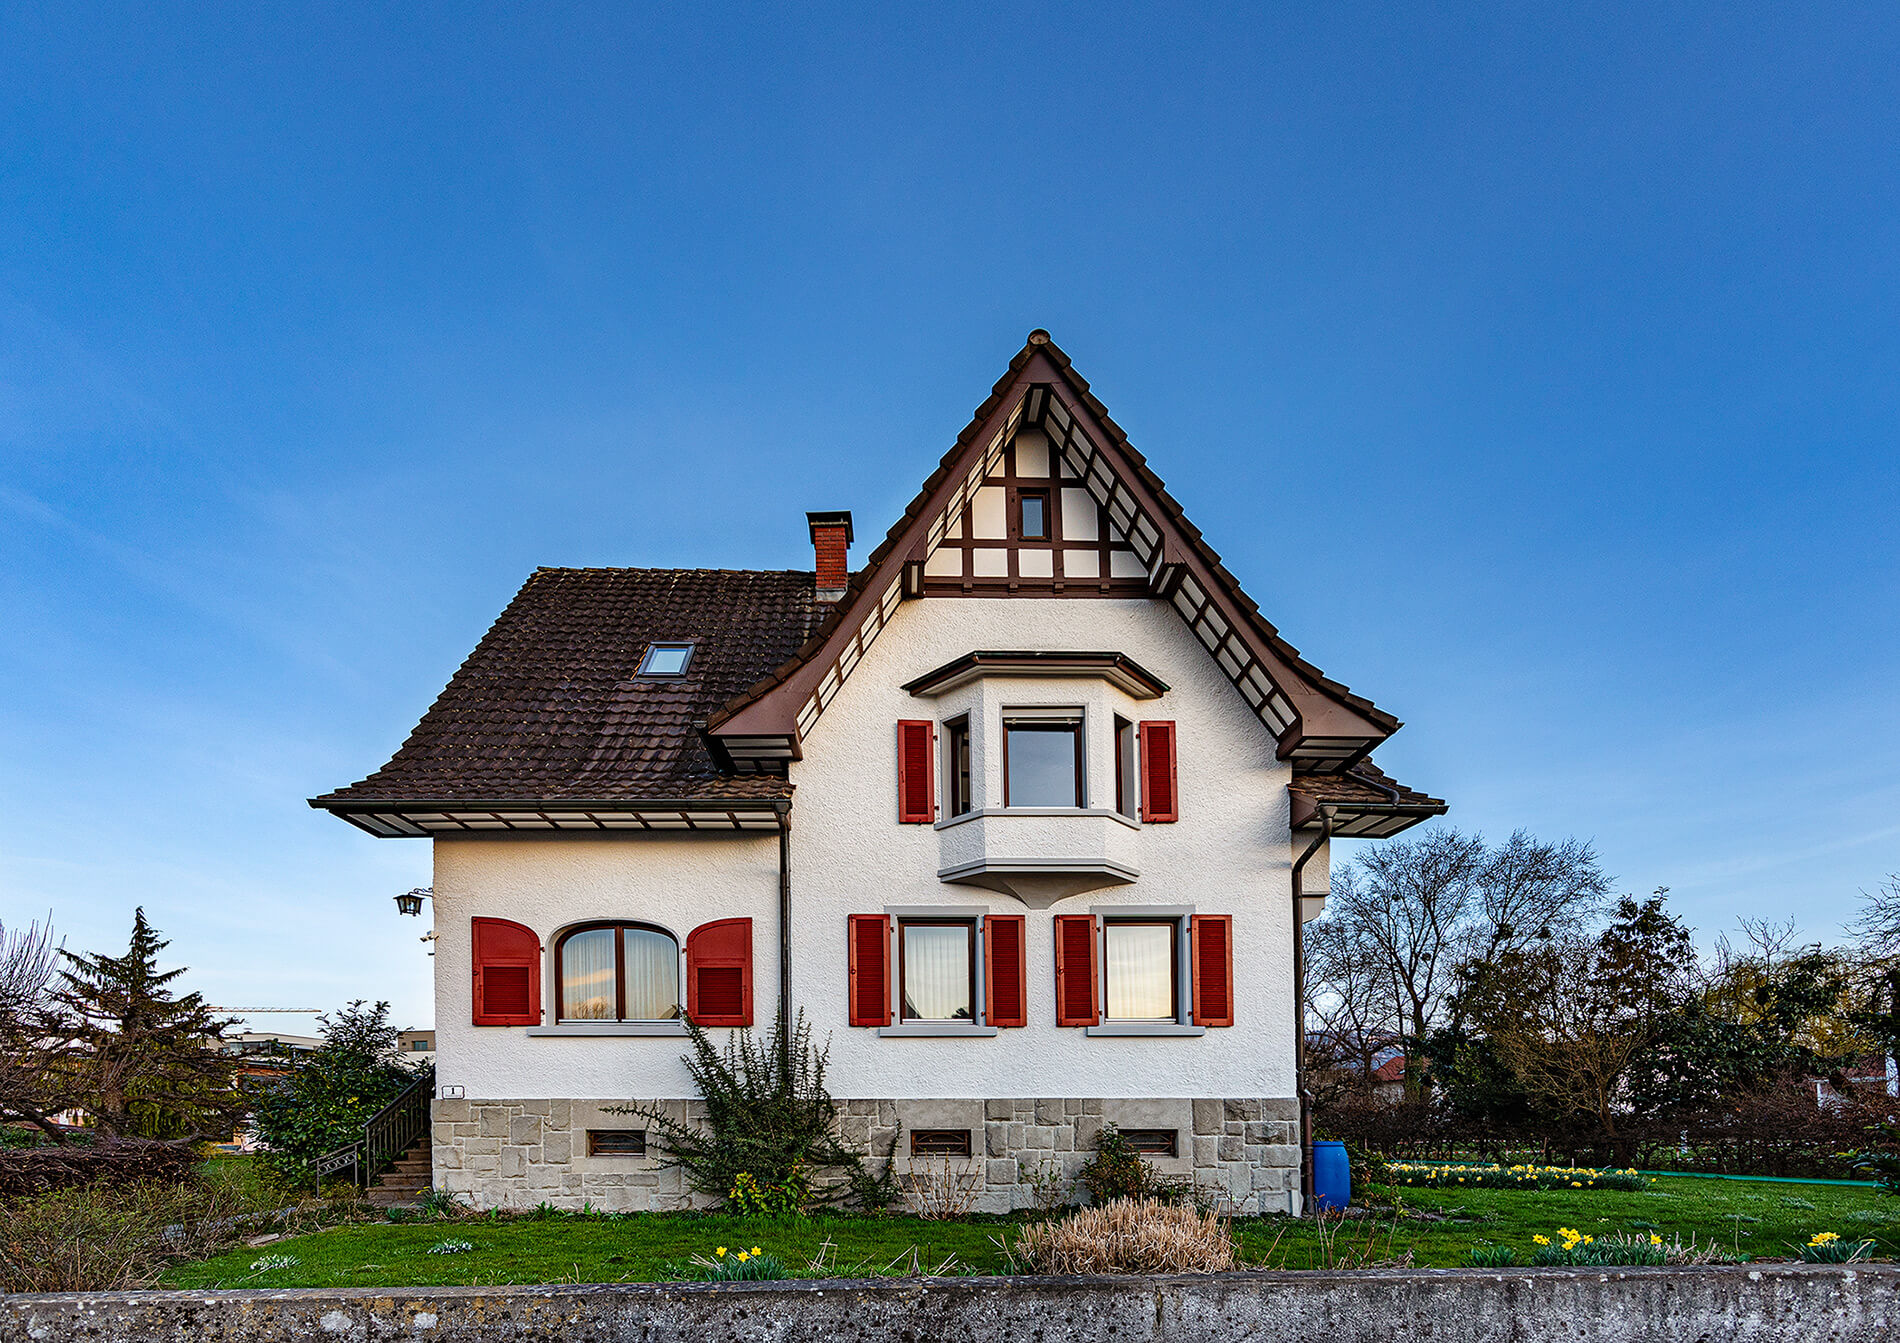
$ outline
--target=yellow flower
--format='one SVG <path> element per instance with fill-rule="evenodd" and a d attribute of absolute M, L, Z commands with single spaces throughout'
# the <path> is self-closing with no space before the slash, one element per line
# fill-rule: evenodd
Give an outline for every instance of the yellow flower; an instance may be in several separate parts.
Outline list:
<path fill-rule="evenodd" d="M 752 1256 L 756 1257 L 762 1254 L 760 1247 L 756 1246 L 752 1247 L 750 1252 Z"/>
<path fill-rule="evenodd" d="M 1652 1233 L 1649 1238 L 1651 1246 L 1661 1246 L 1664 1242 L 1659 1235 Z"/>
<path fill-rule="evenodd" d="M 1840 1237 L 1837 1233 L 1829 1232 L 1821 1232 L 1812 1237 L 1808 1244 L 1815 1247 L 1824 1246 L 1838 1241 Z"/>
<path fill-rule="evenodd" d="M 738 1261 L 745 1262 L 751 1257 L 744 1250 L 740 1250 L 736 1256 Z"/>
<path fill-rule="evenodd" d="M 1532 1238 L 1535 1244 L 1547 1246 L 1551 1243 L 1549 1237 L 1539 1234 L 1535 1234 Z"/>
<path fill-rule="evenodd" d="M 727 1247 L 721 1246 L 716 1249 L 716 1257 L 725 1257 L 728 1252 Z"/>
<path fill-rule="evenodd" d="M 1582 1237 L 1584 1243 L 1588 1244 L 1593 1242 L 1593 1237 L 1586 1235 Z"/>

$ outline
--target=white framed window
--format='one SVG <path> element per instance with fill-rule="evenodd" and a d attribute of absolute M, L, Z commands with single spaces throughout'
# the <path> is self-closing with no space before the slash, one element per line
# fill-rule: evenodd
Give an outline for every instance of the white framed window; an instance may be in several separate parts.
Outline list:
<path fill-rule="evenodd" d="M 974 919 L 900 918 L 897 925 L 898 953 L 898 1022 L 903 1023 L 978 1023 L 976 934 L 977 924 Z"/>
<path fill-rule="evenodd" d="M 1086 804 L 1084 753 L 1084 713 L 1078 709 L 1005 709 L 1002 714 L 1002 747 L 1003 805 L 1007 808 L 1083 808 Z"/>
<path fill-rule="evenodd" d="M 886 906 L 883 917 L 889 929 L 889 963 L 883 972 L 889 1010 L 888 1022 L 878 1032 L 885 1036 L 996 1036 L 996 1027 L 986 1019 L 985 907 L 969 905 Z"/>
<path fill-rule="evenodd" d="M 1190 926 L 1195 911 L 1191 906 L 1096 906 L 1091 911 L 1099 923 L 1100 1022 L 1086 1029 L 1089 1035 L 1204 1035 L 1204 1027 L 1194 1024 L 1194 973 L 1192 964 Z"/>
<path fill-rule="evenodd" d="M 1181 919 L 1112 918 L 1103 921 L 1105 1016 L 1112 1021 L 1179 1021 L 1181 1016 Z"/>

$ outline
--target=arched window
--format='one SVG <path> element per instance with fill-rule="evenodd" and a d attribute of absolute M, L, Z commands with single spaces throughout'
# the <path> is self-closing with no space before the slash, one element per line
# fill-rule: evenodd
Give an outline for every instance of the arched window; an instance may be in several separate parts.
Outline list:
<path fill-rule="evenodd" d="M 558 1021 L 668 1021 L 680 1018 L 679 947 L 672 935 L 655 927 L 630 923 L 597 923 L 570 929 L 559 939 L 556 952 Z"/>

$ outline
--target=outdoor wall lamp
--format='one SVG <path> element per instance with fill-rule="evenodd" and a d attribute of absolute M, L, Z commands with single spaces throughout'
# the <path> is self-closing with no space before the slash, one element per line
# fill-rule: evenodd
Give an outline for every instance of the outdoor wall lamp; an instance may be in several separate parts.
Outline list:
<path fill-rule="evenodd" d="M 419 916 L 422 910 L 422 903 L 425 898 L 432 898 L 432 887 L 414 888 L 393 898 L 400 915 Z"/>

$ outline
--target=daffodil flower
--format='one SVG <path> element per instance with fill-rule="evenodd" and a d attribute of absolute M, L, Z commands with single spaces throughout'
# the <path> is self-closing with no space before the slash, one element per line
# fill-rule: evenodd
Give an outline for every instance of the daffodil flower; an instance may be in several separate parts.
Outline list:
<path fill-rule="evenodd" d="M 724 1258 L 728 1252 L 727 1247 L 721 1246 L 716 1249 L 716 1256 Z"/>

